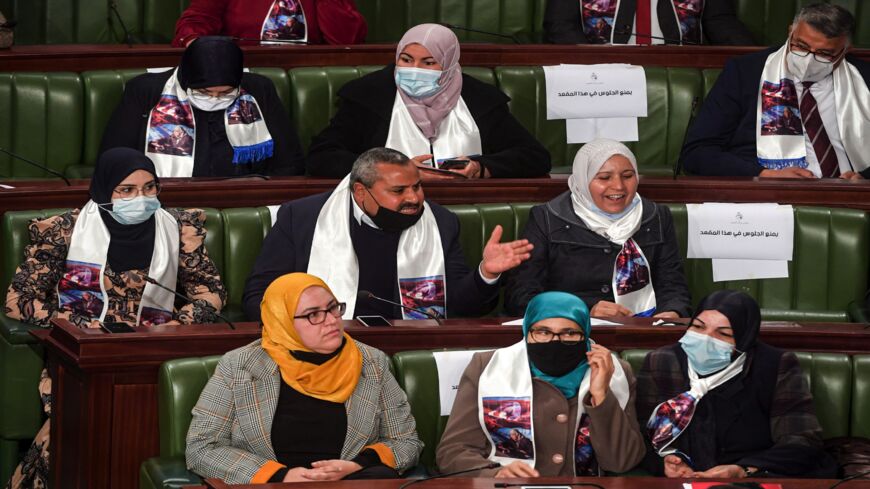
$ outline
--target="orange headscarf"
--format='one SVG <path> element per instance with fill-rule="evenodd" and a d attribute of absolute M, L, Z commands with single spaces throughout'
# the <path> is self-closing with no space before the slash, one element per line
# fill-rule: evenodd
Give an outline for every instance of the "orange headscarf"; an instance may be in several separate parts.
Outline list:
<path fill-rule="evenodd" d="M 350 397 L 357 385 L 362 369 L 362 356 L 355 342 L 344 332 L 345 344 L 340 353 L 323 364 L 319 365 L 298 360 L 290 354 L 290 350 L 301 351 L 312 351 L 302 343 L 294 324 L 294 317 L 299 299 L 304 291 L 310 287 L 321 287 L 332 293 L 328 286 L 320 278 L 304 273 L 292 273 L 281 276 L 271 283 L 265 292 L 261 305 L 261 313 L 263 324 L 262 347 L 277 364 L 284 382 L 297 391 L 308 396 L 332 402 L 344 402 Z"/>

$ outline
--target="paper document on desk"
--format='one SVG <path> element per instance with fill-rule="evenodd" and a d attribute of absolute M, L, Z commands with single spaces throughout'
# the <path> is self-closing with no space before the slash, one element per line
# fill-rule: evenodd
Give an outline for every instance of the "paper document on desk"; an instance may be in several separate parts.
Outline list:
<path fill-rule="evenodd" d="M 713 282 L 754 279 L 781 278 L 788 277 L 788 261 L 793 260 L 794 236 L 794 218 L 792 206 L 772 203 L 750 204 L 706 203 L 704 204 L 687 204 L 688 223 L 687 230 L 688 235 L 687 258 L 712 258 Z"/>
<path fill-rule="evenodd" d="M 623 324 L 596 318 L 590 318 L 591 326 L 620 326 Z M 502 325 L 509 326 L 522 326 L 523 322 L 523 317 L 518 319 L 509 321 L 502 323 Z"/>
<path fill-rule="evenodd" d="M 437 351 L 432 353 L 437 367 L 439 387 L 440 415 L 445 416 L 450 415 L 461 378 L 472 357 L 475 353 L 488 350 L 464 350 L 460 351 Z"/>

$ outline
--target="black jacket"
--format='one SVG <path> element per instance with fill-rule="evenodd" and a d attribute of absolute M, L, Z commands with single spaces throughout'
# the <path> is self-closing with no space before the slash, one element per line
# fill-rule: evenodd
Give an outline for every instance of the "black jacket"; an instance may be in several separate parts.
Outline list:
<path fill-rule="evenodd" d="M 823 449 L 821 428 L 815 413 L 813 399 L 806 379 L 794 354 L 757 342 L 748 352 L 743 371 L 732 379 L 713 389 L 699 401 L 692 419 L 685 432 L 670 445 L 690 457 L 695 470 L 703 471 L 719 465 L 734 464 L 758 468 L 761 472 L 758 476 L 833 478 L 837 470 L 836 463 Z M 663 458 L 653 451 L 646 425 L 654 409 L 660 404 L 690 389 L 686 354 L 678 343 L 655 350 L 647 355 L 637 378 L 636 399 L 638 420 L 646 440 L 648 452 L 641 466 L 656 475 L 663 475 Z"/>
<path fill-rule="evenodd" d="M 317 217 L 332 192 L 328 192 L 288 202 L 282 205 L 278 212 L 277 220 L 263 242 L 260 253 L 247 280 L 243 297 L 243 303 L 248 320 L 260 320 L 260 303 L 267 287 L 275 279 L 284 274 L 307 271 Z M 435 217 L 440 233 L 445 262 L 448 317 L 466 317 L 486 314 L 494 308 L 498 299 L 498 284 L 486 284 L 476 269 L 470 270 L 467 265 L 459 241 L 460 224 L 456 215 L 437 204 L 427 201 Z M 401 318 L 401 310 L 389 306 L 372 311 L 391 318 Z M 395 286 L 391 297 L 385 297 L 398 303 L 399 291 Z M 352 214 L 350 220 L 355 220 Z"/>
<path fill-rule="evenodd" d="M 329 126 L 313 138 L 308 157 L 308 174 L 316 176 L 341 178 L 348 174 L 358 155 L 371 148 L 384 146 L 388 137 L 392 112 L 397 90 L 393 75 L 395 67 L 392 63 L 383 69 L 347 83 L 339 90 L 340 105 Z M 490 172 L 493 178 L 516 177 L 536 177 L 546 175 L 551 168 L 550 154 L 509 112 L 507 103 L 510 99 L 496 88 L 467 75 L 463 75 L 462 97 L 475 121 L 480 132 L 483 155 L 477 158 Z"/>
<path fill-rule="evenodd" d="M 764 168 L 758 163 L 756 142 L 757 108 L 760 80 L 768 56 L 778 48 L 772 48 L 729 60 L 704 102 L 687 135 L 681 156 L 682 166 L 691 174 L 711 176 L 757 176 Z M 858 69 L 866 83 L 870 84 L 870 63 L 846 55 L 846 60 Z M 861 174 L 870 179 L 870 168 Z"/>
<path fill-rule="evenodd" d="M 233 150 L 225 133 L 224 111 L 206 112 L 193 107 L 196 128 L 193 176 L 239 176 L 252 173 L 274 175 L 304 175 L 304 155 L 296 132 L 279 98 L 273 83 L 265 76 L 244 72 L 241 87 L 256 99 L 274 143 L 273 157 L 253 164 L 233 165 Z M 164 85 L 174 71 L 141 75 L 127 82 L 122 100 L 111 116 L 103 135 L 100 152 L 115 147 L 129 147 L 144 152 L 149 114 L 160 98 Z"/>
<path fill-rule="evenodd" d="M 749 31 L 736 16 L 732 0 L 705 0 L 702 16 L 703 34 L 707 43 L 717 45 L 751 45 L 755 44 Z M 588 43 L 581 26 L 581 9 L 579 0 L 548 0 L 544 20 L 545 42 L 560 44 L 584 44 Z M 625 33 L 617 33 L 614 37 L 615 44 L 623 44 L 628 42 L 633 24 L 637 0 L 623 0 L 613 22 L 617 30 Z M 680 29 L 674 17 L 671 0 L 662 0 L 656 5 L 663 37 L 669 40 L 678 41 L 680 37 Z"/>
<path fill-rule="evenodd" d="M 540 292 L 555 290 L 572 293 L 584 300 L 590 309 L 601 300 L 613 301 L 612 281 L 615 259 L 621 247 L 588 229 L 584 222 L 573 211 L 570 192 L 566 192 L 546 204 L 535 206 L 531 211 L 523 236 L 534 245 L 532 257 L 507 274 L 505 292 L 506 311 L 513 316 L 522 316 L 529 301 Z M 643 198 L 643 211 L 640 228 L 633 237 L 649 261 L 658 312 L 674 311 L 687 318 L 691 310 L 691 300 L 683 270 L 682 260 L 669 208 Z"/>

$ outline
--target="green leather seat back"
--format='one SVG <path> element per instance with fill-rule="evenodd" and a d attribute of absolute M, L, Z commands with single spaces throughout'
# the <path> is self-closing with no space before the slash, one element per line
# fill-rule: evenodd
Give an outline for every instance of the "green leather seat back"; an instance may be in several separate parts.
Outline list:
<path fill-rule="evenodd" d="M 851 410 L 853 418 L 863 411 L 854 411 L 852 388 L 852 361 L 849 355 L 838 353 L 823 353 L 795 352 L 801 366 L 803 375 L 807 379 L 814 402 L 816 413 L 823 430 L 824 439 L 849 435 L 849 415 Z M 642 368 L 646 354 L 651 350 L 636 349 L 621 351 L 620 356 L 630 364 L 636 375 Z"/>
<path fill-rule="evenodd" d="M 849 302 L 862 299 L 867 289 L 867 280 L 870 222 L 866 213 L 859 210 L 810 207 L 795 207 L 795 223 L 794 260 L 789 263 L 789 277 L 780 279 L 749 280 L 729 282 L 713 282 L 711 261 L 704 259 L 686 259 L 684 265 L 689 287 L 694 303 L 715 290 L 727 288 L 743 290 L 757 299 L 766 320 L 848 321 L 847 309 Z M 687 215 L 685 204 L 669 204 L 674 220 L 678 241 L 685 258 L 687 248 Z"/>
<path fill-rule="evenodd" d="M 21 72 L 17 73 L 0 73 L 0 146 L 61 172 L 68 166 L 78 164 L 80 160 L 82 136 L 82 88 L 80 79 L 76 73 L 57 72 L 51 73 Z M 46 178 L 56 178 L 38 168 L 4 154 L 0 154 L 0 178 L 15 177 Z"/>
<path fill-rule="evenodd" d="M 628 144 L 636 154 L 640 167 L 640 174 L 657 175 L 667 175 L 672 173 L 674 164 L 681 150 L 693 99 L 702 95 L 703 82 L 698 70 L 690 68 L 645 67 L 647 85 L 648 117 L 638 119 L 639 142 Z M 500 88 L 511 98 L 510 107 L 512 113 L 551 153 L 554 167 L 562 167 L 569 172 L 576 152 L 580 145 L 566 143 L 565 121 L 561 120 L 546 120 L 546 83 L 542 67 L 516 66 L 502 66 L 495 69 Z"/>
<path fill-rule="evenodd" d="M 397 381 L 406 394 L 410 405 L 412 414 L 416 421 L 418 436 L 424 443 L 424 448 L 420 458 L 420 463 L 432 471 L 436 467 L 435 460 L 436 449 L 446 426 L 449 416 L 441 416 L 438 369 L 431 350 L 427 350 L 410 351 L 398 352 L 392 356 L 392 363 Z M 485 349 L 483 348 L 459 348 L 454 350 Z"/>
<path fill-rule="evenodd" d="M 857 436 L 870 438 L 870 417 L 867 416 L 870 411 L 870 355 L 866 354 L 852 356 L 853 370 L 852 381 L 853 379 L 851 414 L 851 436 Z"/>
<path fill-rule="evenodd" d="M 722 69 L 702 69 L 703 97 L 706 98 L 722 71 Z"/>
<path fill-rule="evenodd" d="M 267 207 L 241 208 L 224 209 L 221 213 L 224 227 L 222 236 L 224 260 L 225 265 L 222 271 L 222 279 L 228 290 L 228 306 L 240 306 L 246 280 L 259 254 L 263 239 L 271 228 L 271 216 Z"/>
<path fill-rule="evenodd" d="M 752 33 L 756 43 L 763 45 L 780 45 L 785 41 L 788 35 L 788 29 L 800 8 L 821 1 L 839 5 L 851 11 L 856 18 L 856 32 L 853 40 L 855 45 L 860 46 L 870 44 L 870 7 L 864 0 L 737 0 L 736 5 L 739 19 L 747 26 Z"/>
<path fill-rule="evenodd" d="M 145 43 L 169 43 L 174 37 L 176 21 L 189 4 L 191 0 L 126 0 L 125 5 L 129 8 L 138 5 L 141 10 L 141 20 L 139 24 L 139 36 Z"/>
<path fill-rule="evenodd" d="M 126 83 L 137 76 L 145 73 L 145 69 L 125 69 L 121 70 L 105 70 L 87 71 L 80 73 L 84 89 L 84 147 L 82 164 L 93 167 L 96 163 L 103 134 L 111 116 L 121 101 Z"/>
<path fill-rule="evenodd" d="M 449 23 L 471 28 L 508 35 L 514 35 L 522 42 L 536 42 L 541 39 L 544 6 L 545 2 L 538 0 L 466 0 L 459 1 L 420 0 L 367 0 L 357 2 L 357 6 L 366 19 L 368 26 L 367 43 L 394 43 L 399 41 L 406 30 L 418 24 L 438 22 Z M 461 42 L 512 43 L 509 39 L 483 34 L 467 32 L 459 29 L 454 31 Z"/>
<path fill-rule="evenodd" d="M 197 402 L 203 389 L 212 375 L 221 356 L 211 356 L 207 357 L 183 358 L 165 362 L 160 368 L 158 376 L 158 412 L 160 435 L 160 457 L 184 456 L 186 447 L 186 436 L 192 417 L 191 411 Z"/>
<path fill-rule="evenodd" d="M 289 115 L 291 108 L 290 85 L 290 78 L 287 72 L 281 68 L 269 67 L 251 67 L 250 72 L 264 76 L 270 79 L 273 83 L 284 107 Z"/>

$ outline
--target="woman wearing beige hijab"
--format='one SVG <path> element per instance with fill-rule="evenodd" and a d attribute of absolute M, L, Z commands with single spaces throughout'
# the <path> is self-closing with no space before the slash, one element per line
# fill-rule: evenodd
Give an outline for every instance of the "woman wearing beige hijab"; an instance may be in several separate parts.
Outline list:
<path fill-rule="evenodd" d="M 387 147 L 401 152 L 414 159 L 423 170 L 423 179 L 448 178 L 495 178 L 544 176 L 550 169 L 550 154 L 511 114 L 507 105 L 509 98 L 495 87 L 464 74 L 460 65 L 460 44 L 451 30 L 438 24 L 423 24 L 411 28 L 397 45 L 395 64 L 345 84 L 339 91 L 340 107 L 329 126 L 313 139 L 308 158 L 308 174 L 340 178 L 347 174 L 358 155 L 373 147 Z"/>

